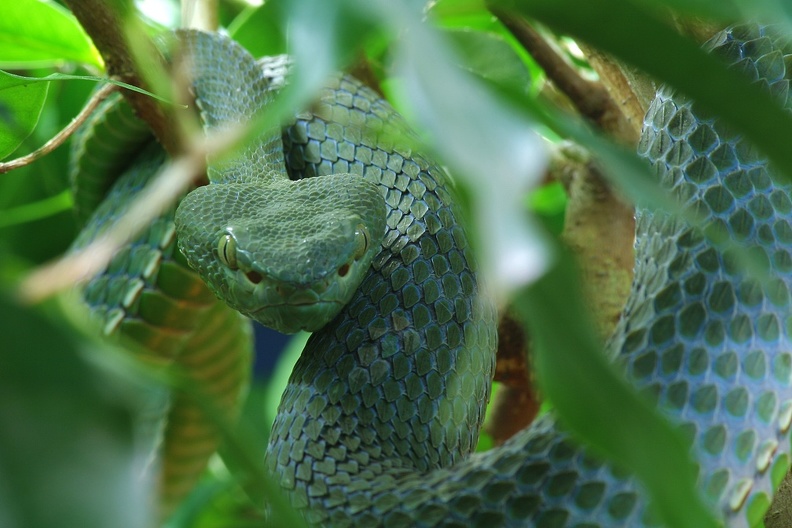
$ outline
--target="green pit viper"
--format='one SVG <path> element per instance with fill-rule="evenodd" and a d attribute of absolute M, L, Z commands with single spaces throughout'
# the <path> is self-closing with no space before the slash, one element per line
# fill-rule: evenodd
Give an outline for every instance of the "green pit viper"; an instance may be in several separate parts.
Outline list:
<path fill-rule="evenodd" d="M 243 317 L 216 300 L 174 248 L 174 241 L 211 290 L 236 309 L 277 329 L 314 331 L 293 372 L 274 423 L 266 459 L 273 476 L 311 523 L 336 526 L 486 526 L 591 527 L 656 525 L 640 483 L 590 455 L 546 415 L 499 448 L 473 454 L 490 389 L 496 334 L 494 311 L 479 293 L 474 257 L 446 173 L 428 158 L 393 139 L 393 131 L 410 134 L 405 124 L 386 102 L 349 75 L 328 82 L 317 105 L 281 130 L 265 134 L 233 160 L 209 166 L 210 184 L 190 192 L 175 210 L 161 218 L 85 287 L 86 299 L 107 333 L 131 336 L 154 350 L 157 362 L 176 362 L 232 413 L 247 375 L 249 339 Z M 680 203 L 703 214 L 741 245 L 753 247 L 770 262 L 774 278 L 765 286 L 750 278 L 694 229 L 668 214 L 637 210 L 635 281 L 611 346 L 628 376 L 683 431 L 698 462 L 701 494 L 729 527 L 757 525 L 789 464 L 792 415 L 792 351 L 788 345 L 792 230 L 790 188 L 773 183 L 766 161 L 743 139 L 670 90 L 662 89 L 648 111 L 639 150 Z M 111 218 L 116 218 L 162 163 L 165 155 L 124 107 L 113 102 L 75 144 L 76 171 L 95 175 L 78 177 L 78 202 L 86 211 L 103 198 L 76 245 L 84 245 Z M 216 130 L 243 122 L 266 105 L 284 78 L 284 59 L 256 61 L 229 38 L 183 31 L 180 38 L 194 66 L 193 88 L 206 128 Z M 211 425 L 188 401 L 173 401 L 162 446 L 165 502 L 174 502 L 187 491 L 217 443 Z M 765 27 L 741 26 L 718 34 L 707 47 L 772 91 L 789 107 L 785 58 L 792 50 Z M 120 129 L 137 140 L 123 143 L 133 160 L 104 198 L 105 177 L 124 168 L 107 153 L 119 143 L 106 131 Z"/>

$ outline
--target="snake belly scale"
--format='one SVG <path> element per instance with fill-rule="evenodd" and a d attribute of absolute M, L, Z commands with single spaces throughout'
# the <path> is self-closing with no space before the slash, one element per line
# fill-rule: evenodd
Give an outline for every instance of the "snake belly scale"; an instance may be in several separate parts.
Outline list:
<path fill-rule="evenodd" d="M 352 175 L 378 194 L 385 206 L 381 245 L 346 305 L 313 334 L 293 372 L 273 428 L 266 462 L 296 505 L 312 523 L 335 526 L 488 526 L 590 527 L 658 525 L 640 485 L 631 476 L 596 459 L 569 438 L 548 415 L 495 450 L 472 454 L 488 397 L 496 337 L 493 309 L 479 296 L 474 261 L 446 175 L 427 158 L 393 141 L 392 132 L 407 129 L 389 105 L 352 78 L 341 76 L 328 84 L 315 111 L 304 113 L 283 132 L 285 166 L 293 180 L 318 181 L 339 173 Z M 687 437 L 698 464 L 702 494 L 729 526 L 758 525 L 775 488 L 789 466 L 789 429 L 792 422 L 792 354 L 788 345 L 792 227 L 789 187 L 773 183 L 766 161 L 743 139 L 668 90 L 660 90 L 647 115 L 639 152 L 649 160 L 662 183 L 685 205 L 704 215 L 742 246 L 748 246 L 769 264 L 774 278 L 764 285 L 746 276 L 728 253 L 724 254 L 683 222 L 663 213 L 637 211 L 636 272 L 632 293 L 611 345 L 632 381 L 651 396 Z M 766 27 L 742 26 L 719 34 L 708 47 L 767 87 L 787 105 L 786 57 L 792 50 Z M 234 50 L 234 61 L 223 60 L 227 38 L 195 37 L 194 50 L 221 58 L 206 66 L 215 77 L 230 77 L 253 60 Z M 185 198 L 176 216 L 179 232 L 197 220 L 224 224 L 215 212 L 202 219 L 200 201 Z M 253 159 L 249 163 L 276 174 L 268 179 L 285 180 L 281 162 Z M 201 269 L 200 259 L 219 260 L 215 249 L 196 257 L 180 236 L 181 247 L 191 264 Z M 198 212 L 189 222 L 177 220 L 187 208 Z M 209 187 L 234 184 L 222 176 Z M 216 238 L 215 225 L 205 230 Z"/>

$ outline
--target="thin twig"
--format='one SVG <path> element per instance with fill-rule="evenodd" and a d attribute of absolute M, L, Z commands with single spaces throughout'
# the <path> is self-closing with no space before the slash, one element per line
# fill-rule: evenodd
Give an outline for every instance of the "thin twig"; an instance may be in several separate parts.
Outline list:
<path fill-rule="evenodd" d="M 118 88 L 112 84 L 106 84 L 92 96 L 80 112 L 70 123 L 38 149 L 26 155 L 4 163 L 0 163 L 0 174 L 14 170 L 30 164 L 48 154 L 60 146 L 86 121 L 99 105 L 103 101 Z"/>
<path fill-rule="evenodd" d="M 151 221 L 171 205 L 173 196 L 179 196 L 188 189 L 192 182 L 195 174 L 203 170 L 205 161 L 196 159 L 196 155 L 186 155 L 167 164 L 161 173 L 141 193 L 135 200 L 126 213 L 105 232 L 85 247 L 73 253 L 69 253 L 52 263 L 43 265 L 30 273 L 23 281 L 17 293 L 24 302 L 35 303 L 100 272 L 108 264 L 115 253 Z"/>
<path fill-rule="evenodd" d="M 17 292 L 23 302 L 35 303 L 94 275 L 106 267 L 115 253 L 141 231 L 151 221 L 172 205 L 175 200 L 195 184 L 196 176 L 205 174 L 207 157 L 218 156 L 230 151 L 246 136 L 249 126 L 241 126 L 231 129 L 223 129 L 206 136 L 199 136 L 189 144 L 186 153 L 167 163 L 160 173 L 141 193 L 133 202 L 129 208 L 108 230 L 82 249 L 68 254 L 53 262 L 37 268 L 24 279 Z"/>

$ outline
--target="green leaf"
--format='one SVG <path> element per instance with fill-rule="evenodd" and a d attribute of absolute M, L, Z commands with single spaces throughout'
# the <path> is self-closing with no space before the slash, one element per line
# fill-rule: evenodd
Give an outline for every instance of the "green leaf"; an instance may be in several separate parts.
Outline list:
<path fill-rule="evenodd" d="M 56 64 L 66 61 L 71 61 L 103 68 L 103 62 L 98 52 L 77 21 L 69 11 L 57 4 L 38 0 L 6 0 L 0 8 L 0 63 L 5 67 L 23 64 L 28 66 L 32 63 L 39 65 Z"/>
<path fill-rule="evenodd" d="M 535 344 L 533 361 L 542 389 L 562 417 L 565 425 L 584 438 L 596 451 L 634 471 L 651 495 L 655 507 L 667 526 L 697 528 L 715 528 L 717 524 L 701 501 L 696 486 L 696 470 L 690 458 L 688 447 L 678 432 L 659 416 L 654 408 L 636 395 L 605 358 L 588 318 L 578 283 L 578 274 L 569 255 L 563 255 L 551 271 L 515 298 L 513 306 L 527 325 Z M 618 416 L 618 428 L 613 427 L 613 416 Z"/>
<path fill-rule="evenodd" d="M 9 78 L 8 85 L 21 85 L 38 82 L 63 81 L 67 80 L 88 81 L 98 83 L 107 83 L 146 95 L 161 102 L 168 104 L 173 104 L 171 101 L 154 93 L 134 85 L 106 77 L 101 77 L 90 75 L 80 75 L 57 73 L 53 73 L 43 77 L 28 77 L 8 73 L 0 71 Z"/>
<path fill-rule="evenodd" d="M 22 80 L 16 76 L 0 71 L 0 159 L 7 157 L 29 136 L 38 122 L 46 97 L 48 89 L 48 83 L 34 82 L 30 80 Z"/>
<path fill-rule="evenodd" d="M 679 12 L 706 18 L 717 19 L 725 21 L 731 21 L 739 19 L 746 20 L 763 20 L 777 22 L 784 21 L 789 24 L 789 17 L 792 13 L 792 7 L 789 2 L 774 0 L 637 0 L 649 7 L 656 10 L 661 6 L 665 6 Z"/>
<path fill-rule="evenodd" d="M 91 346 L 85 338 L 52 322 L 36 310 L 14 303 L 0 290 L 0 333 L 3 337 L 3 352 L 0 356 L 0 466 L 0 525 L 11 528 L 96 527 L 142 528 L 151 525 L 151 512 L 148 506 L 147 481 L 140 478 L 146 459 L 134 444 L 131 393 L 118 388 L 122 379 L 88 362 L 82 354 Z"/>

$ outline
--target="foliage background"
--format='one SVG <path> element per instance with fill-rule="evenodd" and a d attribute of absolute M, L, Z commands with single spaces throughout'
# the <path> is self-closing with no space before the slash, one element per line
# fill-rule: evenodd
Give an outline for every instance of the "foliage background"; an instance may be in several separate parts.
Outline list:
<path fill-rule="evenodd" d="M 571 430 L 642 477 L 663 515 L 683 526 L 713 525 L 695 497 L 690 463 L 676 434 L 630 391 L 602 358 L 578 298 L 574 272 L 556 240 L 565 201 L 558 185 L 528 194 L 529 185 L 541 178 L 543 144 L 569 138 L 595 152 L 609 175 L 634 201 L 679 212 L 653 184 L 642 164 L 626 150 L 598 134 L 583 119 L 555 107 L 543 94 L 544 72 L 479 0 L 386 3 L 286 1 L 273 0 L 260 7 L 230 1 L 219 3 L 220 25 L 256 56 L 291 52 L 297 63 L 292 106 L 308 99 L 326 72 L 363 61 L 397 109 L 413 121 L 428 145 L 457 175 L 477 230 L 493 229 L 478 248 L 496 263 L 518 252 L 531 272 L 496 272 L 503 298 L 509 298 L 534 332 L 538 344 L 535 361 L 541 386 Z M 0 177 L 0 432 L 0 526 L 141 526 L 147 524 L 146 484 L 134 476 L 144 454 L 135 450 L 131 429 L 132 411 L 142 387 L 168 386 L 172 381 L 153 377 L 118 351 L 92 339 L 68 307 L 52 301 L 31 308 L 15 298 L 16 287 L 32 269 L 66 252 L 78 228 L 70 209 L 67 145 L 34 163 Z M 704 17 L 718 24 L 759 17 L 789 25 L 792 6 L 784 1 L 579 0 L 516 0 L 492 3 L 544 24 L 546 33 L 581 38 L 693 96 L 755 140 L 785 174 L 792 174 L 792 153 L 783 138 L 792 137 L 792 121 L 765 96 L 727 72 L 672 29 L 670 13 Z M 65 8 L 36 0 L 17 0 L 0 5 L 0 67 L 32 78 L 51 74 L 102 75 L 102 60 Z M 244 428 L 228 432 L 232 448 L 213 464 L 204 481 L 170 522 L 171 526 L 241 526 L 260 522 L 261 511 L 239 488 L 239 467 L 254 472 L 265 443 L 268 415 L 279 380 L 266 380 L 252 393 Z M 94 84 L 83 79 L 21 84 L 3 76 L 0 87 L 0 157 L 13 158 L 37 148 L 67 124 L 85 102 Z M 178 7 L 170 1 L 137 3 L 138 13 L 150 32 L 179 25 Z M 559 38 L 571 60 L 586 68 L 569 39 Z M 622 416 L 621 433 L 608 426 L 608 416 Z M 517 207 L 504 207 L 503 196 L 520 196 Z M 552 269 L 530 289 L 523 284 Z"/>

